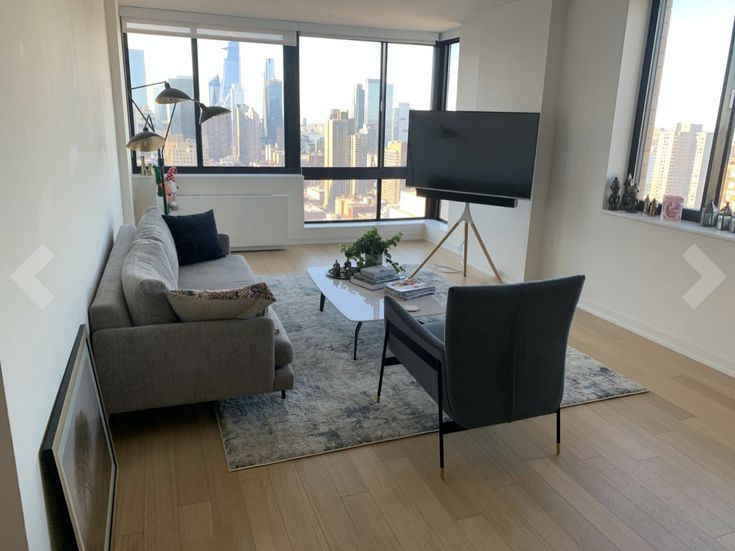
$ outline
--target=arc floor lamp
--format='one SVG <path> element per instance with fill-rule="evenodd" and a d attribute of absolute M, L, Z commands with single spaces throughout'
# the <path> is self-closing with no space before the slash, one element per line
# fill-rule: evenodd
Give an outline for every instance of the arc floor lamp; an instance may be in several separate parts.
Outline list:
<path fill-rule="evenodd" d="M 229 109 L 219 106 L 207 106 L 180 90 L 172 87 L 165 81 L 161 81 L 130 88 L 130 101 L 143 119 L 144 127 L 142 131 L 135 134 L 126 145 L 129 150 L 143 153 L 156 151 L 158 168 L 160 173 L 160 183 L 164 210 L 164 214 L 168 214 L 169 208 L 165 188 L 164 150 L 173 118 L 176 110 L 176 105 L 181 102 L 192 101 L 199 105 L 200 110 L 199 125 L 216 116 L 230 113 Z M 150 114 L 146 115 L 132 98 L 132 91 L 160 84 L 164 84 L 164 88 L 158 95 L 155 100 L 158 104 L 173 105 L 166 129 L 163 135 L 156 133 L 154 122 Z"/>

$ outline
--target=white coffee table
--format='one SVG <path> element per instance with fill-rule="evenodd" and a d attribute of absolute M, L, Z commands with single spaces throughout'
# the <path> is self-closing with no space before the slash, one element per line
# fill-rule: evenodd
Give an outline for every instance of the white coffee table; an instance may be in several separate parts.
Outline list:
<path fill-rule="evenodd" d="M 384 290 L 371 291 L 350 283 L 346 280 L 331 279 L 327 274 L 330 266 L 308 267 L 307 272 L 321 292 L 320 301 L 320 311 L 323 311 L 326 298 L 347 319 L 357 323 L 354 339 L 353 359 L 356 359 L 358 338 L 363 322 L 384 320 L 384 302 L 385 294 Z M 444 307 L 432 296 L 427 296 L 408 301 L 398 301 L 403 306 L 417 306 L 419 310 L 409 313 L 415 317 L 439 315 L 444 313 Z"/>

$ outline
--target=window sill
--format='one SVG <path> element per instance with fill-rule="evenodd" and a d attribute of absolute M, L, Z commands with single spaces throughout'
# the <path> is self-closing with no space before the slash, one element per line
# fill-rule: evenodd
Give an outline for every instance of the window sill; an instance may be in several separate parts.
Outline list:
<path fill-rule="evenodd" d="M 368 229 L 372 227 L 387 227 L 394 226 L 417 225 L 422 225 L 426 223 L 426 219 L 421 218 L 419 219 L 388 220 L 374 221 L 327 222 L 322 222 L 304 223 L 304 229 L 318 229 L 337 228 L 341 229 L 346 228 L 364 228 Z"/>
<path fill-rule="evenodd" d="M 653 217 L 645 216 L 641 213 L 633 214 L 617 211 L 611 211 L 602 209 L 604 213 L 610 216 L 626 219 L 681 231 L 735 242 L 735 233 L 717 230 L 713 228 L 702 227 L 697 223 L 689 221 L 672 222 L 666 221 L 658 217 Z"/>

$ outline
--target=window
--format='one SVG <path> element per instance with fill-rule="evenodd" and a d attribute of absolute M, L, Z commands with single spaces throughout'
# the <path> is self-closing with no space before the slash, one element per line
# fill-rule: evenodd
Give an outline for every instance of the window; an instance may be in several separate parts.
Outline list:
<path fill-rule="evenodd" d="M 278 45 L 201 39 L 197 42 L 199 77 L 199 99 L 208 106 L 217 105 L 230 109 L 231 114 L 213 118 L 202 125 L 203 166 L 285 167 L 285 143 L 283 89 L 283 47 Z"/>
<path fill-rule="evenodd" d="M 647 195 L 660 201 L 667 194 L 684 196 L 687 219 L 698 220 L 698 211 L 706 200 L 727 201 L 735 199 L 735 166 L 732 143 L 731 92 L 733 85 L 731 43 L 735 3 L 722 1 L 704 2 L 697 0 L 660 0 L 653 3 L 649 40 L 636 124 L 637 129 L 631 154 L 630 171 L 639 182 L 642 198 Z"/>
<path fill-rule="evenodd" d="M 305 222 L 419 218 L 426 217 L 426 201 L 405 185 L 405 172 L 409 109 L 431 109 L 434 46 L 385 43 L 369 41 L 308 37 L 302 37 L 299 44 L 300 64 L 301 163 L 306 180 L 304 186 Z"/>
<path fill-rule="evenodd" d="M 445 77 L 446 83 L 444 103 L 443 108 L 448 111 L 455 111 L 457 107 L 458 75 L 458 67 L 460 43 L 457 40 L 446 44 L 446 54 Z M 440 200 L 439 203 L 438 219 L 447 223 L 449 214 L 449 202 L 445 200 Z"/>
<path fill-rule="evenodd" d="M 296 48 L 279 44 L 141 33 L 136 30 L 140 25 L 127 22 L 124 38 L 126 44 L 128 79 L 131 88 L 164 81 L 205 105 L 227 107 L 231 113 L 211 118 L 199 126 L 196 122 L 200 109 L 196 101 L 167 105 L 156 104 L 155 99 L 164 84 L 131 90 L 131 133 L 140 132 L 144 126 L 144 117 L 150 117 L 157 133 L 163 135 L 171 122 L 164 152 L 164 161 L 167 166 L 175 166 L 183 172 L 298 172 L 298 151 L 290 155 L 286 129 L 288 90 L 284 83 L 287 64 Z M 201 36 L 217 35 L 215 31 L 197 29 Z M 180 34 L 191 33 L 190 28 L 172 29 Z M 298 134 L 290 137 L 294 147 L 298 145 Z M 298 121 L 298 105 L 290 114 Z M 152 25 L 156 33 L 163 32 L 161 25 Z M 136 171 L 140 165 L 140 158 L 134 155 Z M 150 160 L 155 160 L 156 153 L 145 153 Z M 223 34 L 233 36 L 239 33 L 228 32 Z"/>
<path fill-rule="evenodd" d="M 130 87 L 143 86 L 150 83 L 168 81 L 172 87 L 180 89 L 193 97 L 194 93 L 191 47 L 190 39 L 183 37 L 136 34 L 129 34 L 127 39 Z M 144 118 L 149 116 L 157 133 L 164 133 L 170 120 L 171 125 L 164 152 L 164 161 L 168 166 L 186 167 L 197 166 L 196 132 L 194 104 L 190 102 L 177 104 L 175 113 L 172 105 L 157 104 L 154 99 L 163 89 L 163 84 L 132 90 L 132 99 L 140 110 L 132 109 L 131 121 L 135 133 L 142 131 L 145 125 Z M 155 161 L 156 153 L 147 153 L 148 161 Z"/>
<path fill-rule="evenodd" d="M 444 108 L 445 93 L 456 95 L 456 43 L 416 44 L 370 40 L 300 36 L 294 31 L 239 30 L 223 20 L 222 27 L 204 28 L 183 18 L 170 23 L 122 17 L 127 83 L 131 89 L 129 106 L 131 135 L 150 125 L 162 136 L 171 124 L 164 151 L 165 166 L 175 166 L 183 173 L 303 173 L 305 222 L 425 218 L 428 212 L 436 218 L 439 203 L 418 196 L 413 188 L 405 186 L 409 110 Z M 190 95 L 195 101 L 161 106 L 154 101 L 166 82 Z M 230 112 L 207 120 L 201 125 L 197 123 L 202 107 L 225 106 Z M 454 59 L 452 76 L 436 64 L 438 54 Z M 132 154 L 134 171 L 138 173 L 142 154 L 154 163 L 156 153 Z"/>

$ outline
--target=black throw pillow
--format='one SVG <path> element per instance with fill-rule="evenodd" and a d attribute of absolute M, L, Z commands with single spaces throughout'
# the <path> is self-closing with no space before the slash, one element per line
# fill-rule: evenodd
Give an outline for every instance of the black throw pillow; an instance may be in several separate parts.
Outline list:
<path fill-rule="evenodd" d="M 221 258 L 225 256 L 219 240 L 213 210 L 202 213 L 191 215 L 183 215 L 179 216 L 163 215 L 164 220 L 170 229 L 176 247 L 179 265 L 187 265 Z"/>

